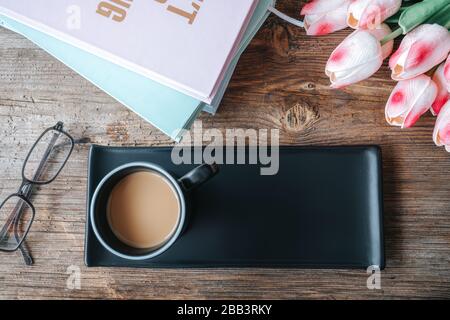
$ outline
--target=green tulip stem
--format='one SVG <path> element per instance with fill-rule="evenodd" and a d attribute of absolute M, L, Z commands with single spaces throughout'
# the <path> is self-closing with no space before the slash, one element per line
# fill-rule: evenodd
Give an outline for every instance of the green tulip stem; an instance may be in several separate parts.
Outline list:
<path fill-rule="evenodd" d="M 403 32 L 402 28 L 398 28 L 393 32 L 385 37 L 381 40 L 381 45 L 383 46 L 390 41 L 393 40 L 403 34 Z"/>

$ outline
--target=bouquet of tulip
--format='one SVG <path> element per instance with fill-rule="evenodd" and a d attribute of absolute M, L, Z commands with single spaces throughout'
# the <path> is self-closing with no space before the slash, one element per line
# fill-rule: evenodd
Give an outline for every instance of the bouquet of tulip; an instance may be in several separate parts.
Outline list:
<path fill-rule="evenodd" d="M 332 53 L 324 70 L 330 79 L 332 88 L 341 88 L 366 79 L 378 71 L 384 60 L 390 56 L 389 66 L 392 71 L 392 78 L 398 82 L 387 103 L 385 112 L 387 122 L 391 125 L 407 128 L 413 126 L 422 115 L 429 110 L 437 117 L 433 139 L 437 146 L 444 146 L 450 153 L 450 32 L 450 0 L 424 0 L 420 1 L 384 0 L 313 0 L 303 6 L 301 13 L 304 17 L 304 27 L 309 35 L 324 35 L 349 27 L 355 29 Z M 394 44 L 393 39 L 403 35 L 404 37 L 397 51 L 393 54 Z"/>

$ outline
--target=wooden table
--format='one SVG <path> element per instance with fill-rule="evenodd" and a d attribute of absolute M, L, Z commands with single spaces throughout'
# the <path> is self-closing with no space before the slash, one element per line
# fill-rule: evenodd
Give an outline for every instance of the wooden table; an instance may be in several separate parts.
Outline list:
<path fill-rule="evenodd" d="M 387 126 L 384 117 L 384 105 L 394 85 L 386 65 L 371 79 L 342 90 L 331 90 L 324 69 L 328 56 L 349 30 L 320 38 L 306 37 L 303 31 L 271 16 L 242 58 L 218 114 L 214 117 L 207 115 L 201 117 L 204 127 L 224 130 L 228 128 L 279 128 L 283 145 L 335 145 L 380 144 L 384 155 L 385 201 L 385 228 L 387 268 L 382 274 L 382 290 L 367 290 L 365 271 L 331 270 L 281 270 L 259 269 L 168 270 L 90 269 L 83 266 L 83 252 L 88 144 L 78 146 L 64 171 L 55 182 L 40 189 L 35 199 L 37 214 L 28 242 L 36 263 L 33 267 L 25 267 L 19 253 L 0 254 L 0 298 L 226 298 L 322 298 L 329 299 L 352 298 L 450 298 L 450 155 L 434 146 L 432 139 L 434 119 L 430 114 L 423 117 L 413 129 L 403 130 Z M 173 144 L 166 136 L 24 38 L 11 32 L 0 29 L 0 199 L 18 188 L 22 162 L 31 144 L 43 129 L 62 119 L 74 137 L 89 137 L 92 143 L 122 146 L 160 146 Z M 71 290 L 67 288 L 68 266 L 81 267 L 81 290 Z M 298 14 L 300 7 L 299 0 L 280 1 L 279 8 L 293 16 Z"/>

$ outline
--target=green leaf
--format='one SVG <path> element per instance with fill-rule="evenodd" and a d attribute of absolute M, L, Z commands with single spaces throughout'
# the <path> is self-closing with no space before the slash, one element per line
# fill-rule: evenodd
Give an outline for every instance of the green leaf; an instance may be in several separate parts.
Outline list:
<path fill-rule="evenodd" d="M 450 0 L 422 0 L 424 1 L 415 4 L 405 9 L 401 14 L 399 19 L 399 23 L 404 35 L 416 27 L 426 22 L 429 22 L 431 18 L 442 12 L 447 13 L 445 8 L 450 5 Z M 444 22 L 445 18 L 450 19 L 449 14 L 445 14 L 439 18 Z"/>
<path fill-rule="evenodd" d="M 427 19 L 427 23 L 433 24 L 434 23 L 441 25 L 448 29 L 450 29 L 450 4 L 448 4 L 448 5 L 433 16 L 428 20 Z"/>

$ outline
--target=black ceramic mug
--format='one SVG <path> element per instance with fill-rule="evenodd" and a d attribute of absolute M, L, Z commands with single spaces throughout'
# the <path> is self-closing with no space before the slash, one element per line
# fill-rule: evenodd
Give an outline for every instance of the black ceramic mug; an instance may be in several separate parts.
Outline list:
<path fill-rule="evenodd" d="M 134 260 L 145 260 L 153 258 L 167 251 L 178 239 L 187 225 L 188 217 L 188 199 L 187 195 L 190 191 L 199 186 L 214 176 L 218 171 L 218 166 L 215 164 L 212 165 L 204 164 L 196 168 L 181 178 L 178 179 L 158 165 L 147 162 L 135 162 L 120 166 L 107 174 L 101 181 L 94 192 L 90 207 L 90 219 L 94 233 L 99 241 L 108 251 L 117 256 L 125 259 Z M 121 241 L 116 237 L 111 229 L 107 219 L 107 206 L 109 197 L 115 185 L 125 177 L 130 174 L 141 171 L 147 171 L 156 173 L 162 176 L 172 186 L 176 193 L 178 198 L 180 211 L 179 217 L 175 231 L 168 241 L 164 243 L 161 247 L 152 250 L 146 249 L 140 249 L 129 246 Z"/>

